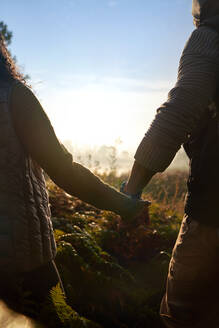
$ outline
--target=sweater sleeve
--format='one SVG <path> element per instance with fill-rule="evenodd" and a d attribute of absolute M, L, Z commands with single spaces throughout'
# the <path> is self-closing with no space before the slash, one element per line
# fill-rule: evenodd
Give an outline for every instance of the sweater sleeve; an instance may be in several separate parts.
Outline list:
<path fill-rule="evenodd" d="M 178 72 L 178 78 L 175 87 L 169 92 L 167 101 L 158 109 L 155 118 L 140 144 L 135 155 L 135 160 L 144 167 L 154 172 L 162 172 L 169 166 L 181 145 L 187 141 L 189 136 L 197 127 L 206 109 L 214 99 L 216 91 L 219 72 L 219 38 L 217 33 L 207 27 L 201 27 L 194 31 L 186 44 L 181 57 Z"/>
<path fill-rule="evenodd" d="M 58 186 L 62 188 L 68 193 L 79 198 L 84 201 L 101 209 L 110 210 L 115 212 L 124 217 L 132 217 L 145 205 L 139 202 L 135 202 L 113 188 L 106 184 L 90 171 L 86 168 L 79 164 L 74 162 L 72 156 L 59 141 L 49 120 L 41 105 L 30 89 L 25 86 L 21 83 L 15 83 L 13 87 L 11 95 L 10 108 L 12 116 L 12 121 L 17 135 L 26 153 L 38 163 Z"/>

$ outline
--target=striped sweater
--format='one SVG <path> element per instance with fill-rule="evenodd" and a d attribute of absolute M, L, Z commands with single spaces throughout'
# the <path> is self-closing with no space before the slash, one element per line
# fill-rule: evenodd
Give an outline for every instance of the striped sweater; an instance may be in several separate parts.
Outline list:
<path fill-rule="evenodd" d="M 177 82 L 174 88 L 169 92 L 167 101 L 158 109 L 155 118 L 140 144 L 135 155 L 135 160 L 149 170 L 156 173 L 164 171 L 170 164 L 181 145 L 187 141 L 189 137 L 198 126 L 204 114 L 206 109 L 215 99 L 219 75 L 219 36 L 217 32 L 205 26 L 194 30 L 186 44 L 181 57 L 179 65 Z"/>

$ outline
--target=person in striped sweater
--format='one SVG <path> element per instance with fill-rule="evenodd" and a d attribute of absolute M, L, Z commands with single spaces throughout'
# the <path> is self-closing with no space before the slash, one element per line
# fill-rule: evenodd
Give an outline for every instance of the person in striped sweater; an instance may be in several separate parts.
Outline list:
<path fill-rule="evenodd" d="M 158 109 L 155 118 L 140 144 L 135 155 L 135 161 L 129 178 L 123 190 L 126 194 L 134 196 L 141 194 L 142 190 L 157 172 L 162 172 L 169 166 L 178 150 L 183 145 L 190 159 L 190 173 L 188 181 L 188 191 L 186 199 L 185 214 L 173 252 L 169 267 L 166 290 L 160 309 L 160 315 L 166 327 L 219 327 L 219 318 L 217 314 L 219 302 L 219 283 L 218 279 L 219 267 L 219 196 L 218 192 L 219 180 L 219 132 L 218 115 L 219 105 L 217 93 L 219 81 L 219 0 L 193 0 L 193 7 L 192 11 L 196 28 L 191 35 L 185 46 L 180 60 L 177 83 L 169 93 L 167 101 Z"/>

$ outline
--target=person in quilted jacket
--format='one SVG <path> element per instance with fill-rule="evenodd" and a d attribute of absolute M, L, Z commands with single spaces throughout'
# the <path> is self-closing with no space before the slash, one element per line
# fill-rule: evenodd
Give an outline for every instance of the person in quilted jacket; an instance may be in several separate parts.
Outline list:
<path fill-rule="evenodd" d="M 54 238 L 48 196 L 43 171 L 60 187 L 70 194 L 101 209 L 113 211 L 122 216 L 124 220 L 146 215 L 149 202 L 134 200 L 106 184 L 85 167 L 73 161 L 72 156 L 59 141 L 49 119 L 35 95 L 26 84 L 23 77 L 18 71 L 8 51 L 2 38 L 0 42 L 0 298 L 7 302 L 11 307 L 18 305 L 20 292 L 31 297 L 29 299 L 40 304 L 48 297 L 50 289 L 58 283 L 62 285 L 61 280 L 54 261 L 56 253 L 56 246 Z"/>

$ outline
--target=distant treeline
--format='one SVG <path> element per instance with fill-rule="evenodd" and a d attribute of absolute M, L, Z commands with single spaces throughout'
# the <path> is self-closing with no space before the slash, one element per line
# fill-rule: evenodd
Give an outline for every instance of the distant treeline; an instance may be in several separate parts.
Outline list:
<path fill-rule="evenodd" d="M 104 145 L 99 146 L 95 146 L 91 148 L 81 148 L 77 146 L 72 145 L 71 141 L 65 141 L 64 144 L 68 150 L 72 153 L 75 161 L 80 163 L 91 169 L 92 171 L 101 172 L 99 173 L 107 172 L 105 173 L 115 172 L 119 175 L 130 171 L 132 165 L 134 160 L 134 151 L 121 150 L 119 146 L 114 145 L 110 146 Z M 188 170 L 188 160 L 186 155 L 182 148 L 180 149 L 172 163 L 169 168 L 170 169 L 186 171 Z"/>

